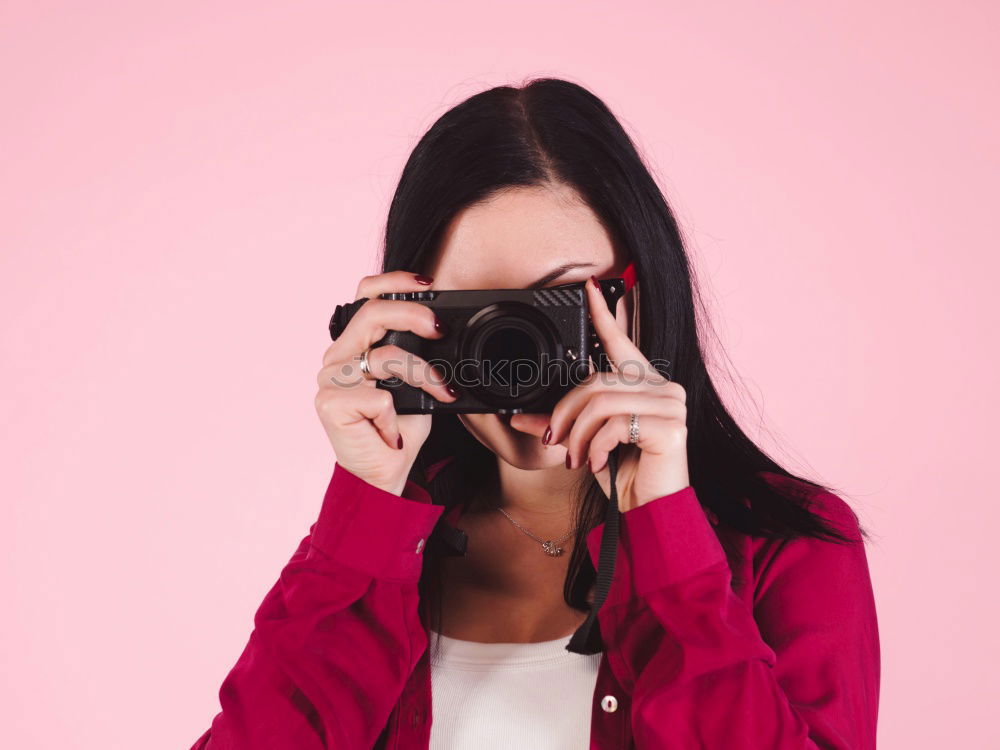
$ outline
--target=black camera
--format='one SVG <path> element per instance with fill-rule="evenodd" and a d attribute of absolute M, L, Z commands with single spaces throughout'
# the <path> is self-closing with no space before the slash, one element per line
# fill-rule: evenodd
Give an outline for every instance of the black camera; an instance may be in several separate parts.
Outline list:
<path fill-rule="evenodd" d="M 589 373 L 591 359 L 596 370 L 611 369 L 587 312 L 585 281 L 538 289 L 452 290 L 381 294 L 379 298 L 417 302 L 432 308 L 449 333 L 439 339 L 428 339 L 407 331 L 390 331 L 373 346 L 395 345 L 422 358 L 443 372 L 447 383 L 454 385 L 460 396 L 452 403 L 441 402 L 397 377 L 377 381 L 376 386 L 390 391 L 398 414 L 433 413 L 543 413 L 551 411 L 558 400 Z M 337 306 L 329 324 L 330 337 L 335 340 L 367 298 Z M 612 313 L 625 290 L 623 278 L 598 281 L 605 300 Z"/>

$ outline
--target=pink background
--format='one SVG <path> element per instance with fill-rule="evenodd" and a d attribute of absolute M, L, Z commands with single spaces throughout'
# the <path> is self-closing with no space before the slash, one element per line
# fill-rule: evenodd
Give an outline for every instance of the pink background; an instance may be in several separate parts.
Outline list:
<path fill-rule="evenodd" d="M 996 565 L 986 549 L 996 527 L 996 338 L 997 6 L 987 3 L 660 3 L 508 3 L 474 8 L 459 2 L 391 4 L 40 2 L 6 2 L 0 11 L 2 307 L 3 615 L 0 638 L 4 746 L 20 748 L 188 748 L 212 721 L 220 683 L 247 641 L 256 607 L 316 515 L 334 459 L 311 404 L 330 312 L 372 270 L 387 204 L 404 159 L 421 133 L 447 108 L 481 89 L 541 74 L 571 78 L 603 97 L 637 140 L 681 219 L 713 308 L 718 334 L 745 389 L 731 397 L 747 428 L 794 468 L 837 486 L 877 537 L 869 551 L 883 640 L 882 748 L 997 747 Z"/>

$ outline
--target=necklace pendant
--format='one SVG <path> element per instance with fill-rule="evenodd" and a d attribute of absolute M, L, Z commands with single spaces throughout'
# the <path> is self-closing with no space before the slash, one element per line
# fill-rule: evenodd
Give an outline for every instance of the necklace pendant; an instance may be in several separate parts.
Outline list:
<path fill-rule="evenodd" d="M 563 549 L 555 544 L 553 541 L 550 540 L 543 543 L 543 548 L 546 553 L 550 556 L 556 557 L 561 555 L 563 553 Z"/>

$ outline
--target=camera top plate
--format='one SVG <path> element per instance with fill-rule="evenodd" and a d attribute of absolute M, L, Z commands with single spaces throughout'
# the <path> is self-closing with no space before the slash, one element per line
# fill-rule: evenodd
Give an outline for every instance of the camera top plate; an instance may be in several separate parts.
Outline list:
<path fill-rule="evenodd" d="M 378 296 L 382 299 L 434 303 L 433 307 L 464 307 L 480 304 L 484 293 L 492 297 L 501 296 L 511 301 L 521 301 L 549 306 L 568 305 L 580 305 L 585 298 L 584 281 L 534 289 L 462 289 L 385 293 Z M 357 311 L 369 298 L 361 298 L 353 302 L 337 306 L 330 320 L 328 328 L 332 340 L 336 340 Z M 624 279 L 617 277 L 598 281 L 609 309 L 614 314 L 618 300 L 626 290 Z"/>

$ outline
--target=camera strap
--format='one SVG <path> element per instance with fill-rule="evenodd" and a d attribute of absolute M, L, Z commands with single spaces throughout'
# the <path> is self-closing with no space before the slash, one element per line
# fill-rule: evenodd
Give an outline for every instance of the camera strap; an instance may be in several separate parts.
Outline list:
<path fill-rule="evenodd" d="M 598 613 L 608 594 L 613 578 L 619 538 L 620 514 L 617 492 L 618 446 L 609 453 L 608 466 L 610 477 L 610 494 L 605 516 L 604 526 L 598 559 L 594 600 L 587 618 L 574 633 L 566 647 L 567 651 L 582 654 L 593 654 L 603 652 L 604 646 L 600 632 Z"/>

